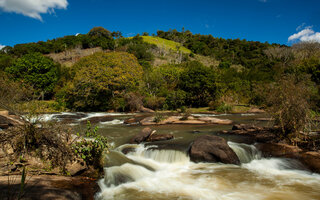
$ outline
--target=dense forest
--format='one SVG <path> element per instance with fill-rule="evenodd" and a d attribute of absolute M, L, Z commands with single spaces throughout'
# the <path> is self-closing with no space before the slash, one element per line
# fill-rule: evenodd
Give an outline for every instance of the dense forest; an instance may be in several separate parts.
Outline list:
<path fill-rule="evenodd" d="M 249 41 L 237 39 L 228 39 L 216 38 L 210 35 L 193 34 L 189 31 L 181 30 L 157 31 L 157 35 L 151 36 L 147 33 L 126 39 L 119 31 L 111 32 L 101 27 L 95 27 L 86 34 L 81 34 L 32 43 L 18 44 L 12 47 L 7 46 L 0 51 L 0 62 L 1 78 L 10 81 L 19 82 L 22 87 L 32 88 L 33 99 L 54 100 L 54 105 L 57 110 L 102 111 L 112 110 L 119 111 L 135 111 L 139 105 L 158 110 L 175 110 L 182 107 L 209 107 L 214 110 L 227 111 L 234 105 L 239 104 L 267 106 L 268 91 L 286 77 L 294 77 L 294 85 L 305 81 L 311 88 L 310 99 L 310 105 L 313 111 L 318 111 L 319 105 L 320 59 L 319 55 L 320 49 L 320 43 L 301 43 L 290 46 Z M 54 60 L 51 55 L 76 49 L 80 51 L 97 47 L 101 48 L 101 52 L 86 56 L 80 56 L 81 58 L 71 66 L 67 66 Z M 147 37 L 157 38 L 175 42 L 176 47 L 168 50 L 164 45 L 159 45 L 148 42 Z M 181 51 L 182 47 L 191 52 Z M 157 60 L 164 61 L 160 64 L 156 64 Z M 203 62 L 208 59 L 215 62 Z M 169 62 L 167 57 L 171 57 Z"/>

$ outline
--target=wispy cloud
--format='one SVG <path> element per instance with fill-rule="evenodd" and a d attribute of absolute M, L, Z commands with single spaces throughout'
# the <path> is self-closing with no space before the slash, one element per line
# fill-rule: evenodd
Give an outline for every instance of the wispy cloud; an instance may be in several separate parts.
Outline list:
<path fill-rule="evenodd" d="M 300 31 L 301 30 L 305 27 L 306 23 L 303 23 L 297 27 L 296 30 L 296 31 Z"/>
<path fill-rule="evenodd" d="M 41 14 L 50 13 L 54 13 L 54 9 L 66 9 L 68 4 L 67 0 L 0 0 L 0 7 L 3 11 L 8 12 L 12 12 L 25 15 L 26 16 L 37 19 L 41 21 L 42 21 L 42 19 Z"/>
<path fill-rule="evenodd" d="M 206 29 L 210 28 L 210 25 L 209 24 L 205 24 L 205 28 L 208 28 Z"/>
<path fill-rule="evenodd" d="M 266 0 L 258 0 L 261 2 L 266 3 L 268 1 Z"/>
<path fill-rule="evenodd" d="M 0 50 L 4 48 L 5 46 L 6 45 L 1 45 L 0 43 Z"/>
<path fill-rule="evenodd" d="M 304 25 L 305 27 L 305 23 L 302 27 L 301 24 L 296 30 L 300 32 L 294 34 L 290 36 L 289 35 L 288 41 L 290 42 L 299 41 L 306 42 L 311 41 L 316 42 L 320 42 L 320 32 L 316 32 L 314 31 L 312 26 L 308 26 L 303 28 Z M 304 28 L 303 29 L 303 30 L 300 29 Z M 299 31 L 300 30 L 302 31 Z"/>
<path fill-rule="evenodd" d="M 126 36 L 128 37 L 132 37 L 136 35 L 136 33 L 130 32 L 131 33 L 127 33 Z"/>

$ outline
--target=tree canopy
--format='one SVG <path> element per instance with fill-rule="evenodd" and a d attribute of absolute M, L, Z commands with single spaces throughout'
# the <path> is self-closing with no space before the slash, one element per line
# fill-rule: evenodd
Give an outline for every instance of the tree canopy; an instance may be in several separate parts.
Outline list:
<path fill-rule="evenodd" d="M 125 92 L 131 91 L 137 88 L 142 77 L 143 71 L 136 58 L 131 54 L 123 52 L 113 52 L 107 53 L 99 52 L 83 58 L 77 63 L 75 65 L 72 70 L 72 79 L 63 90 L 65 92 L 63 96 L 66 100 L 68 107 L 80 110 L 106 110 L 110 108 L 111 98 L 116 96 Z"/>
<path fill-rule="evenodd" d="M 46 94 L 52 94 L 54 87 L 58 80 L 59 76 L 59 70 L 58 65 L 53 62 L 50 58 L 44 56 L 40 53 L 30 53 L 32 54 L 27 54 L 16 60 L 11 66 L 6 68 L 5 71 L 13 76 L 13 78 L 17 80 L 21 80 L 30 85 L 34 87 L 34 88 L 38 93 L 42 92 Z"/>

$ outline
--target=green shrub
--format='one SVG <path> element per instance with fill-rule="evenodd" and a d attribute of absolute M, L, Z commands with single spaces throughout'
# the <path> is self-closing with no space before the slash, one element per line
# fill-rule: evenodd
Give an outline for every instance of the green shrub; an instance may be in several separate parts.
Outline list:
<path fill-rule="evenodd" d="M 168 117 L 163 114 L 158 112 L 156 112 L 154 116 L 154 120 L 153 121 L 157 123 L 158 123 L 166 119 Z"/>
<path fill-rule="evenodd" d="M 208 103 L 209 109 L 210 110 L 217 110 L 217 109 L 221 104 L 221 102 L 217 100 L 213 101 L 211 101 Z"/>
<path fill-rule="evenodd" d="M 148 97 L 144 98 L 144 103 L 145 107 L 155 110 L 157 110 L 163 108 L 163 106 L 165 102 L 166 99 L 163 97 L 150 96 L 152 97 Z"/>
<path fill-rule="evenodd" d="M 87 123 L 87 128 L 84 134 L 86 138 L 82 138 L 81 141 L 75 143 L 73 146 L 75 153 L 81 157 L 86 163 L 88 166 L 92 165 L 97 168 L 100 169 L 103 167 L 101 163 L 101 159 L 104 151 L 107 151 L 109 147 L 108 141 L 106 137 L 102 136 L 97 133 L 98 129 L 97 125 L 93 130 L 90 122 L 89 120 Z M 80 136 L 79 132 L 77 135 Z"/>
<path fill-rule="evenodd" d="M 217 107 L 216 111 L 222 113 L 226 113 L 232 111 L 232 106 L 224 103 L 221 104 L 221 105 Z"/>
<path fill-rule="evenodd" d="M 189 110 L 187 110 L 183 113 L 182 118 L 179 119 L 183 121 L 184 120 L 188 120 L 188 119 L 191 115 L 191 111 Z"/>
<path fill-rule="evenodd" d="M 27 54 L 16 60 L 15 61 L 12 66 L 6 68 L 6 72 L 12 75 L 15 80 L 21 80 L 33 86 L 36 91 L 38 95 L 42 92 L 44 94 L 52 95 L 53 90 L 58 80 L 58 65 L 53 62 L 50 58 L 44 56 L 40 53 L 33 53 L 31 54 Z"/>

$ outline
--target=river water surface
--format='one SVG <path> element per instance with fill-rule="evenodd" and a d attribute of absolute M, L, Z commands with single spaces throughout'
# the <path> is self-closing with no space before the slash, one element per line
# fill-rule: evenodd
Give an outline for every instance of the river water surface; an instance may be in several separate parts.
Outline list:
<path fill-rule="evenodd" d="M 218 135 L 218 131 L 231 129 L 231 125 L 193 125 L 171 125 L 150 127 L 161 133 L 170 133 L 174 135 L 174 140 L 149 144 L 132 145 L 128 143 L 132 136 L 140 132 L 145 127 L 137 126 L 130 126 L 123 124 L 123 120 L 131 116 L 128 114 L 109 114 L 113 117 L 94 123 L 100 127 L 99 133 L 108 137 L 114 147 L 105 158 L 107 164 L 104 169 L 104 177 L 98 182 L 101 190 L 95 197 L 99 200 L 106 200 L 110 199 L 123 200 L 239 200 L 320 200 L 320 175 L 307 171 L 302 164 L 295 160 L 280 158 L 263 158 L 259 152 L 248 138 L 228 135 L 220 135 L 228 140 L 229 145 L 239 157 L 241 165 L 235 165 L 216 163 L 195 163 L 190 160 L 187 153 L 190 143 L 197 137 L 201 135 L 210 134 Z M 107 113 L 88 113 L 80 115 L 76 113 L 63 113 L 59 115 L 46 115 L 44 120 L 50 120 L 54 118 L 58 120 L 64 120 L 68 119 L 73 127 L 81 129 L 84 125 L 83 121 L 89 120 L 95 117 L 107 116 Z M 268 123 L 255 120 L 264 115 L 238 115 L 222 115 L 217 117 L 230 119 L 237 123 L 251 123 L 259 125 L 268 125 Z M 121 152 L 125 149 L 132 149 L 127 155 Z"/>

